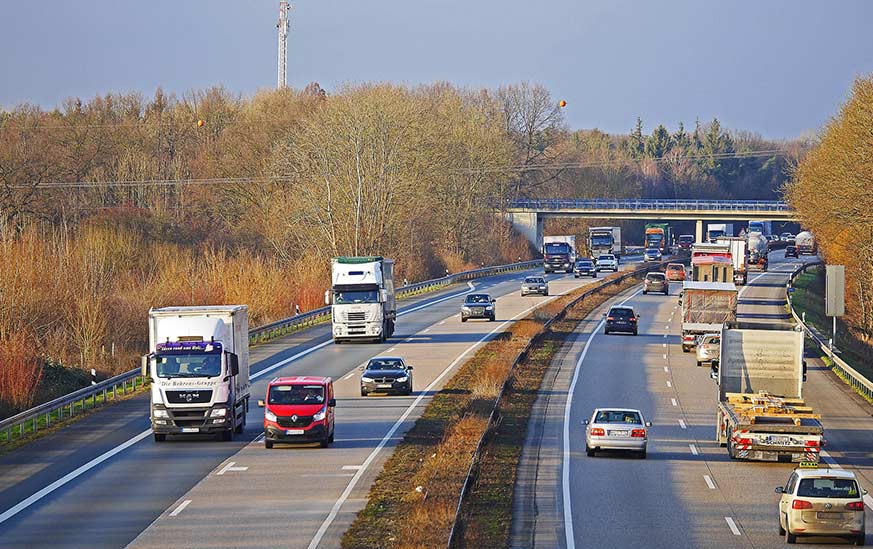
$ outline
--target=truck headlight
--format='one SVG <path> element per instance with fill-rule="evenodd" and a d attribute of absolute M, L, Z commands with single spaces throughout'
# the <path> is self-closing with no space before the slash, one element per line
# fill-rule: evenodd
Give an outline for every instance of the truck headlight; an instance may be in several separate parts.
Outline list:
<path fill-rule="evenodd" d="M 158 418 L 169 418 L 169 414 L 167 410 L 163 409 L 157 409 L 153 410 L 153 417 Z"/>
<path fill-rule="evenodd" d="M 265 412 L 264 416 L 267 421 L 276 422 L 277 418 L 275 414 L 268 409 L 266 409 Z"/>
<path fill-rule="evenodd" d="M 225 408 L 216 408 L 211 410 L 210 415 L 211 418 L 222 417 L 226 417 L 227 413 L 227 409 Z"/>
<path fill-rule="evenodd" d="M 407 380 L 408 382 L 408 376 L 404 376 L 396 379 L 396 382 L 403 383 L 405 383 Z"/>
<path fill-rule="evenodd" d="M 361 380 L 362 382 L 367 383 L 372 383 L 373 381 L 373 379 L 368 377 L 362 377 Z"/>
<path fill-rule="evenodd" d="M 326 408 L 327 407 L 323 408 L 313 416 L 313 421 L 321 421 L 325 419 L 326 415 Z"/>

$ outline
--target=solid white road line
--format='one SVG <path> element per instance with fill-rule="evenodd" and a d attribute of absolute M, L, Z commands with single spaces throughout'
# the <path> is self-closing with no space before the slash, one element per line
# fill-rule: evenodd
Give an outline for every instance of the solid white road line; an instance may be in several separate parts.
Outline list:
<path fill-rule="evenodd" d="M 188 499 L 190 500 L 185 500 L 170 513 L 169 516 L 174 517 L 179 515 L 192 501 L 192 500 Z"/>
<path fill-rule="evenodd" d="M 354 371 L 352 371 L 344 377 L 341 379 L 346 380 L 347 380 L 354 376 Z"/>
<path fill-rule="evenodd" d="M 312 539 L 308 547 L 312 549 L 316 548 L 319 544 L 341 508 L 365 472 L 394 434 L 403 424 L 412 412 L 428 394 L 461 360 L 482 343 L 486 341 L 517 319 L 525 315 L 532 310 L 542 305 L 546 301 L 542 301 L 535 304 L 496 327 L 467 348 L 450 363 L 421 393 L 407 408 L 371 452 L 351 479 Z M 564 294 L 558 294 L 547 300 L 549 301 Z"/>
<path fill-rule="evenodd" d="M 596 334 L 602 329 L 605 320 L 601 319 L 589 336 L 577 361 L 565 405 L 563 425 L 562 485 L 563 513 L 565 536 L 565 548 L 570 549 L 575 549 L 570 490 L 569 468 L 570 460 L 570 416 L 574 391 L 579 378 L 582 363 Z M 618 304 L 621 305 L 640 294 L 642 290 L 641 288 Z"/>
<path fill-rule="evenodd" d="M 678 403 L 676 399 L 675 398 L 671 398 L 671 402 L 672 406 L 677 407 L 678 405 Z"/>
<path fill-rule="evenodd" d="M 671 381 L 667 380 L 666 382 L 666 386 L 671 389 L 672 385 Z"/>
<path fill-rule="evenodd" d="M 677 421 L 682 429 L 687 429 L 687 426 L 684 420 L 680 419 Z"/>
<path fill-rule="evenodd" d="M 12 517 L 52 492 L 71 481 L 105 461 L 147 437 L 152 435 L 151 429 L 148 429 L 72 471 L 7 510 L 0 515 L 0 524 Z"/>
<path fill-rule="evenodd" d="M 713 481 L 709 475 L 704 475 L 703 477 L 709 489 L 713 490 L 717 488 L 716 487 Z"/>
<path fill-rule="evenodd" d="M 346 465 L 341 468 L 344 470 L 357 470 L 361 468 L 361 465 Z"/>
<path fill-rule="evenodd" d="M 732 518 L 730 517 L 725 517 L 725 519 L 733 534 L 737 536 L 740 536 L 741 534 L 736 524 Z"/>
<path fill-rule="evenodd" d="M 689 444 L 689 447 L 692 454 L 693 455 L 697 456 L 698 455 L 698 451 L 697 447 L 693 444 Z"/>

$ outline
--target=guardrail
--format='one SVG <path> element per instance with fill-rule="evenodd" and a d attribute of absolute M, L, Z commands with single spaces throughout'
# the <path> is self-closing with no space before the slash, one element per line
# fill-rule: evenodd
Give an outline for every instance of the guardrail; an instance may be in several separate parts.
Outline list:
<path fill-rule="evenodd" d="M 116 398 L 119 393 L 123 395 L 142 387 L 145 383 L 139 368 L 78 390 L 15 415 L 0 422 L 0 442 L 10 443 L 17 433 L 19 440 L 59 422 L 64 421 Z M 409 297 L 448 286 L 460 282 L 543 265 L 541 260 L 533 260 L 466 271 L 401 287 L 396 292 L 397 298 Z M 328 306 L 249 330 L 250 344 L 260 343 L 301 330 L 330 319 L 330 307 Z"/>
<path fill-rule="evenodd" d="M 789 289 L 793 286 L 794 281 L 800 274 L 805 272 L 809 267 L 822 266 L 822 262 L 807 263 L 791 275 L 789 283 L 786 288 L 786 296 L 793 319 L 802 328 L 805 333 L 833 363 L 833 368 L 841 379 L 850 386 L 858 393 L 869 400 L 873 400 L 873 382 L 858 372 L 833 352 L 829 341 L 819 335 L 816 331 L 809 328 L 802 318 L 798 316 L 791 301 Z"/>
<path fill-rule="evenodd" d="M 597 210 L 670 210 L 719 211 L 748 211 L 789 212 L 793 211 L 787 203 L 779 201 L 733 200 L 695 200 L 653 199 L 649 200 L 633 199 L 519 199 L 508 202 L 506 206 L 511 209 L 546 210 L 576 209 Z"/>
<path fill-rule="evenodd" d="M 447 545 L 450 548 L 459 546 L 458 536 L 461 534 L 463 526 L 461 515 L 463 504 L 472 483 L 477 476 L 481 455 L 481 450 L 484 443 L 496 424 L 499 406 L 512 379 L 512 374 L 516 368 L 528 355 L 533 345 L 538 339 L 553 323 L 563 319 L 571 308 L 587 297 L 610 285 L 618 284 L 628 279 L 666 266 L 667 261 L 652 264 L 624 273 L 618 277 L 597 283 L 570 302 L 557 314 L 545 322 L 541 331 L 528 342 L 513 362 L 506 379 L 501 387 L 490 413 L 487 425 L 476 446 L 466 477 L 462 486 L 454 518 Z"/>

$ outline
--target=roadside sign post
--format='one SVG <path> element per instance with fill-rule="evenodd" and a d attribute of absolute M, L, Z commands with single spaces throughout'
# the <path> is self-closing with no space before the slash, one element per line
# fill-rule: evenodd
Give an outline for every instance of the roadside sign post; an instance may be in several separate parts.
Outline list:
<path fill-rule="evenodd" d="M 830 342 L 831 357 L 832 356 L 836 337 L 836 328 L 837 318 L 845 315 L 845 267 L 842 265 L 826 265 L 826 283 L 825 312 L 826 316 L 831 316 L 833 320 L 832 336 Z"/>

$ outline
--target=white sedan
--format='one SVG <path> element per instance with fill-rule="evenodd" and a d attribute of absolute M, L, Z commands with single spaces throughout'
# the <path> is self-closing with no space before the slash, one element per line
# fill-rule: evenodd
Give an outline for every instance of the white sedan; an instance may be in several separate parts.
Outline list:
<path fill-rule="evenodd" d="M 590 419 L 582 422 L 586 427 L 586 452 L 589 457 L 594 457 L 595 452 L 605 450 L 627 450 L 636 452 L 641 459 L 645 459 L 647 447 L 647 428 L 653 424 L 645 421 L 643 415 L 639 410 L 618 408 L 598 408 L 593 411 Z"/>
<path fill-rule="evenodd" d="M 610 270 L 614 272 L 618 272 L 618 261 L 615 255 L 611 254 L 605 254 L 598 256 L 596 263 L 596 271 Z"/>

